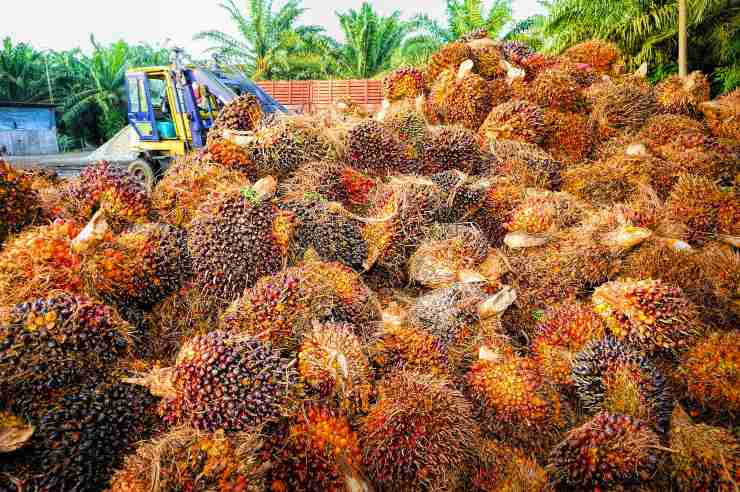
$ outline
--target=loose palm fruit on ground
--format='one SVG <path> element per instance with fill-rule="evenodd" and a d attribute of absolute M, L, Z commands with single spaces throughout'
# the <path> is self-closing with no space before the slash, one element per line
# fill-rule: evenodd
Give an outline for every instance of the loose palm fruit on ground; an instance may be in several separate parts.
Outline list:
<path fill-rule="evenodd" d="M 534 457 L 517 448 L 512 447 L 500 441 L 484 439 L 476 447 L 475 471 L 470 480 L 473 490 L 484 492 L 504 492 L 523 491 L 544 492 L 552 490 L 547 472 L 542 466 L 538 464 Z"/>
<path fill-rule="evenodd" d="M 657 434 L 651 430 L 647 424 L 631 416 L 602 412 L 581 426 L 569 432 L 563 442 L 557 445 L 550 453 L 549 466 L 554 485 L 571 490 L 611 489 L 615 487 L 649 483 L 654 477 L 659 459 L 660 440 Z"/>
<path fill-rule="evenodd" d="M 675 114 L 698 115 L 699 111 L 698 109 L 700 104 L 710 100 L 710 85 L 706 76 L 699 71 L 695 71 L 685 77 L 675 75 L 667 78 L 656 86 L 656 93 L 659 104 L 664 111 Z"/>
<path fill-rule="evenodd" d="M 699 107 L 711 132 L 715 137 L 736 140 L 740 140 L 740 123 L 738 122 L 740 113 L 740 88 L 719 97 L 711 101 L 703 103 Z"/>
<path fill-rule="evenodd" d="M 32 222 L 40 212 L 40 203 L 38 193 L 33 190 L 31 177 L 15 169 L 11 165 L 0 159 L 0 244 L 11 234 L 19 232 L 22 228 Z"/>
<path fill-rule="evenodd" d="M 613 43 L 595 39 L 577 44 L 566 50 L 563 56 L 567 59 L 573 62 L 587 64 L 602 74 L 607 74 L 614 73 L 620 62 L 621 54 L 618 47 Z"/>
<path fill-rule="evenodd" d="M 414 99 L 424 93 L 424 74 L 417 69 L 410 67 L 404 67 L 394 71 L 383 79 L 383 93 L 386 100 L 393 101 L 408 99 Z"/>
<path fill-rule="evenodd" d="M 359 431 L 364 457 L 365 468 L 372 482 L 382 489 L 403 491 L 418 490 L 435 490 L 453 487 L 467 475 L 466 468 L 472 457 L 472 445 L 478 437 L 478 430 L 472 416 L 472 409 L 461 393 L 451 387 L 447 381 L 428 374 L 400 371 L 380 385 L 378 401 L 361 421 Z"/>
<path fill-rule="evenodd" d="M 494 107 L 479 129 L 480 136 L 488 143 L 497 140 L 516 140 L 524 142 L 537 144 L 541 143 L 544 137 L 544 117 L 542 109 L 537 106 L 522 100 L 513 100 Z"/>

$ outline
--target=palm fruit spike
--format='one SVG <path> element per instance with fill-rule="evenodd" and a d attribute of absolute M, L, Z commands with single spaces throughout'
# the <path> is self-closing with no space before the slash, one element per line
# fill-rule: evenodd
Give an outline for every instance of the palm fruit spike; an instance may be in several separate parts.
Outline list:
<path fill-rule="evenodd" d="M 662 146 L 670 143 L 679 135 L 689 134 L 694 135 L 707 135 L 708 131 L 705 125 L 698 121 L 685 115 L 667 114 L 658 114 L 647 119 L 639 133 L 640 140 L 645 142 L 651 149 L 656 149 Z"/>
<path fill-rule="evenodd" d="M 702 491 L 732 492 L 737 490 L 737 484 L 740 480 L 740 444 L 735 436 L 728 430 L 703 424 L 693 424 L 687 414 L 678 406 L 673 414 L 669 445 L 672 451 L 671 456 L 672 463 L 671 474 L 681 492 Z"/>
<path fill-rule="evenodd" d="M 214 136 L 219 135 L 225 130 L 244 131 L 252 131 L 258 128 L 263 117 L 263 113 L 258 99 L 249 92 L 240 96 L 227 104 L 220 112 L 213 125 L 209 134 Z"/>
<path fill-rule="evenodd" d="M 149 307 L 162 300 L 186 281 L 191 271 L 190 259 L 187 250 L 185 232 L 168 225 L 151 223 L 135 227 L 110 241 L 103 242 L 95 247 L 85 255 L 82 267 L 82 276 L 89 285 L 88 290 L 98 297 L 110 300 L 118 304 L 133 304 L 144 307 Z"/>
<path fill-rule="evenodd" d="M 489 144 L 495 140 L 515 140 L 536 144 L 541 142 L 544 136 L 544 115 L 540 108 L 530 103 L 519 100 L 513 100 L 494 107 L 479 129 L 479 134 Z"/>
<path fill-rule="evenodd" d="M 568 433 L 564 441 L 557 445 L 550 453 L 549 466 L 554 484 L 568 489 L 609 490 L 620 486 L 640 484 L 646 484 L 652 480 L 656 471 L 659 455 L 660 438 L 647 424 L 630 416 L 601 412 L 586 423 Z"/>
<path fill-rule="evenodd" d="M 492 96 L 489 83 L 481 76 L 471 73 L 473 62 L 467 59 L 461 66 L 454 82 L 450 85 L 441 102 L 442 110 L 448 124 L 458 124 L 476 132 L 490 112 L 493 106 Z"/>
<path fill-rule="evenodd" d="M 449 69 L 456 72 L 460 64 L 464 61 L 471 58 L 471 49 L 465 44 L 461 42 L 455 42 L 444 46 L 434 54 L 431 58 L 425 74 L 425 81 L 427 85 L 431 86 L 442 72 Z"/>
<path fill-rule="evenodd" d="M 705 408 L 720 412 L 725 411 L 735 414 L 740 410 L 740 382 L 737 377 L 738 367 L 740 367 L 740 335 L 735 331 L 713 333 L 693 347 L 683 356 L 679 372 L 687 384 L 688 396 Z"/>
<path fill-rule="evenodd" d="M 170 424 L 186 424 L 198 429 L 212 432 L 218 429 L 229 431 L 243 431 L 256 429 L 263 424 L 277 419 L 291 401 L 295 376 L 291 363 L 281 359 L 279 352 L 254 337 L 232 334 L 221 331 L 213 331 L 203 336 L 195 337 L 184 344 L 173 367 L 154 370 L 142 378 L 132 378 L 127 381 L 149 387 L 153 394 L 164 397 L 162 406 L 166 422 Z"/>
<path fill-rule="evenodd" d="M 112 476 L 109 492 L 149 492 L 153 490 L 164 492 L 191 490 L 217 490 L 227 492 L 258 492 L 266 490 L 261 470 L 262 461 L 259 457 L 261 445 L 259 437 L 255 434 L 245 432 L 225 433 L 222 429 L 210 434 L 188 427 L 184 427 L 139 444 L 136 451 L 126 457 L 123 466 Z"/>
<path fill-rule="evenodd" d="M 227 168 L 236 170 L 242 173 L 250 179 L 255 179 L 255 166 L 247 152 L 240 146 L 230 140 L 220 139 L 213 142 L 208 145 L 208 152 L 205 157 L 211 162 L 217 163 Z"/>
<path fill-rule="evenodd" d="M 584 104 L 580 87 L 576 80 L 565 71 L 557 69 L 548 69 L 538 74 L 529 86 L 528 95 L 530 100 L 534 103 L 542 107 L 548 107 L 563 110 L 576 110 Z"/>
<path fill-rule="evenodd" d="M 61 290 L 78 294 L 82 289 L 82 281 L 80 275 L 80 257 L 70 249 L 71 241 L 80 233 L 80 227 L 72 222 L 59 220 L 52 224 L 27 230 L 7 243 L 0 254 L 0 305 L 5 306 L 16 304 L 30 298 L 42 297 L 55 290 Z"/>
<path fill-rule="evenodd" d="M 405 323 L 384 323 L 383 331 L 379 335 L 378 339 L 369 349 L 371 359 L 376 369 L 375 373 L 382 377 L 392 374 L 399 369 L 411 370 L 441 376 L 448 375 L 450 369 L 446 348 L 440 340 L 422 330 L 412 327 Z"/>
<path fill-rule="evenodd" d="M 639 129 L 648 117 L 658 112 L 658 107 L 653 87 L 627 83 L 609 83 L 595 99 L 591 115 L 592 120 L 596 129 L 597 136 L 603 139 L 610 138 L 617 135 L 621 130 L 634 131 Z"/>
<path fill-rule="evenodd" d="M 614 73 L 620 61 L 621 54 L 617 46 L 613 43 L 600 40 L 590 40 L 576 45 L 566 50 L 563 56 L 567 59 L 573 62 L 587 64 L 602 74 L 607 74 Z"/>
<path fill-rule="evenodd" d="M 669 77 L 656 86 L 656 93 L 658 102 L 663 110 L 669 113 L 677 114 L 698 115 L 699 111 L 698 109 L 700 104 L 710 100 L 710 85 L 706 76 L 699 71 L 695 71 L 684 78 L 677 75 Z"/>
<path fill-rule="evenodd" d="M 6 162 L 0 159 L 0 245 L 9 234 L 19 232 L 23 227 L 32 222 L 39 211 L 40 204 L 38 195 L 33 189 L 30 177 L 18 171 Z"/>
<path fill-rule="evenodd" d="M 385 176 L 392 173 L 400 166 L 402 158 L 402 149 L 401 145 L 391 132 L 380 123 L 374 120 L 363 120 L 350 129 L 347 138 L 347 162 L 354 168 L 360 171 L 379 176 Z"/>
<path fill-rule="evenodd" d="M 664 377 L 647 358 L 611 337 L 606 337 L 588 343 L 576 356 L 573 362 L 572 375 L 578 395 L 586 410 L 595 413 L 602 410 L 629 415 L 650 425 L 660 434 L 667 433 L 673 405 L 673 397 L 670 393 Z"/>
<path fill-rule="evenodd" d="M 512 447 L 499 441 L 484 439 L 476 447 L 475 471 L 470 480 L 473 490 L 481 492 L 496 492 L 521 491 L 546 492 L 552 490 L 550 486 L 547 472 L 542 466 L 538 464 L 534 457 L 517 448 Z"/>
<path fill-rule="evenodd" d="M 347 490 L 368 490 L 368 486 L 362 477 L 363 458 L 357 433 L 351 428 L 349 419 L 326 407 L 310 406 L 293 418 L 275 459 L 276 463 L 269 472 L 268 482 L 272 491 L 301 490 L 320 490 L 330 492 L 341 492 Z"/>
<path fill-rule="evenodd" d="M 686 297 L 680 288 L 653 279 L 635 280 L 626 280 L 609 282 L 602 285 L 595 290 L 592 297 L 593 310 L 605 319 L 609 331 L 615 338 L 625 341 L 648 351 L 666 350 L 677 351 L 686 348 L 702 330 L 696 308 Z"/>
<path fill-rule="evenodd" d="M 740 89 L 735 89 L 734 91 L 719 97 L 714 100 L 700 104 L 699 109 L 703 114 L 712 134 L 716 137 L 736 140 L 740 140 Z"/>
<path fill-rule="evenodd" d="M 545 377 L 557 384 L 569 388 L 575 384 L 571 376 L 575 357 L 588 342 L 599 339 L 604 335 L 604 325 L 601 319 L 587 306 L 576 302 L 568 302 L 552 308 L 545 312 L 543 319 L 536 327 L 537 336 L 532 343 L 532 350 L 535 355 L 539 369 Z"/>
<path fill-rule="evenodd" d="M 554 387 L 539 374 L 533 360 L 512 355 L 498 359 L 481 358 L 473 364 L 465 377 L 469 394 L 476 403 L 477 412 L 484 429 L 498 437 L 537 454 L 542 454 L 559 439 L 559 435 L 571 419 L 570 410 L 561 403 L 560 396 Z"/>
<path fill-rule="evenodd" d="M 414 99 L 424 92 L 424 73 L 412 67 L 404 67 L 394 71 L 383 79 L 383 93 L 386 100 L 393 101 L 408 99 Z"/>
<path fill-rule="evenodd" d="M 309 388 L 318 394 L 322 399 L 339 408 L 350 415 L 367 410 L 372 393 L 371 372 L 368 360 L 362 343 L 355 333 L 355 327 L 345 323 L 328 323 L 322 324 L 314 323 L 313 330 L 305 335 L 298 351 L 298 371 L 301 378 Z"/>
<path fill-rule="evenodd" d="M 506 140 L 495 140 L 488 143 L 488 148 L 497 161 L 495 169 L 495 173 L 509 178 L 511 184 L 527 187 L 545 189 L 559 189 L 560 185 L 562 163 L 536 145 L 522 141 Z"/>
<path fill-rule="evenodd" d="M 427 175 L 431 175 L 449 170 L 456 169 L 466 173 L 478 174 L 488 166 L 487 157 L 481 147 L 476 134 L 472 131 L 460 126 L 449 126 L 445 125 L 431 130 L 429 138 L 424 144 L 423 149 L 421 173 Z"/>
<path fill-rule="evenodd" d="M 0 384 L 3 394 L 10 398 L 9 404 L 22 414 L 38 401 L 47 397 L 53 390 L 80 383 L 110 371 L 117 360 L 128 355 L 132 341 L 129 336 L 130 328 L 111 307 L 84 297 L 65 294 L 58 294 L 45 298 L 36 299 L 14 306 L 0 321 Z"/>
<path fill-rule="evenodd" d="M 591 152 L 593 144 L 592 130 L 586 116 L 573 112 L 566 112 L 550 109 L 544 111 L 544 121 L 547 129 L 545 138 L 542 145 L 544 150 L 549 153 L 556 159 L 564 163 L 571 165 L 583 162 Z"/>
<path fill-rule="evenodd" d="M 534 54 L 534 51 L 524 43 L 520 41 L 508 41 L 503 44 L 501 50 L 505 59 L 515 64 L 520 64 L 523 59 L 530 55 Z"/>
<path fill-rule="evenodd" d="M 227 304 L 256 282 L 261 276 L 278 271 L 283 263 L 283 222 L 277 208 L 269 200 L 259 200 L 253 187 L 233 190 L 206 203 L 191 224 L 188 240 L 197 285 L 215 299 L 216 304 Z"/>
<path fill-rule="evenodd" d="M 71 211 L 74 216 L 82 221 L 90 220 L 97 210 L 102 210 L 114 232 L 119 232 L 131 224 L 147 222 L 151 209 L 151 201 L 142 183 L 131 174 L 106 162 L 101 162 L 94 166 L 86 167 L 81 173 L 79 179 L 66 190 L 67 197 L 71 204 Z"/>
<path fill-rule="evenodd" d="M 366 469 L 370 478 L 379 488 L 403 491 L 452 488 L 466 476 L 466 465 L 472 457 L 472 445 L 478 435 L 477 427 L 473 419 L 471 406 L 459 391 L 452 388 L 447 381 L 427 374 L 402 371 L 380 384 L 380 397 L 367 416 L 362 419 L 359 430 Z"/>
<path fill-rule="evenodd" d="M 666 202 L 666 212 L 667 218 L 676 222 L 686 224 L 689 229 L 689 241 L 700 245 L 713 238 L 722 238 L 726 236 L 740 236 L 740 208 L 737 193 L 733 191 L 724 191 L 717 185 L 706 178 L 689 174 L 682 174 L 678 179 L 674 188 Z"/>

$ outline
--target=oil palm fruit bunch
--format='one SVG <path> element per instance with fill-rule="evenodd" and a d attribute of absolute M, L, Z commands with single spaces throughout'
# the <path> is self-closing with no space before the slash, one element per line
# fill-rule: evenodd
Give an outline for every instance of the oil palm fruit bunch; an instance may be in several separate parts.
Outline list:
<path fill-rule="evenodd" d="M 545 452 L 553 444 L 557 442 L 560 433 L 570 422 L 571 418 L 570 411 L 561 401 L 559 393 L 538 371 L 534 360 L 514 355 L 495 359 L 479 358 L 471 367 L 465 377 L 468 392 L 476 404 L 478 418 L 484 430 L 499 438 L 538 454 Z"/>
<path fill-rule="evenodd" d="M 535 329 L 537 335 L 532 344 L 532 351 L 535 357 L 540 372 L 551 381 L 563 387 L 573 387 L 572 371 L 576 356 L 589 342 L 602 338 L 605 330 L 602 320 L 586 305 L 576 302 L 566 302 L 547 310 Z"/>
<path fill-rule="evenodd" d="M 187 249 L 185 232 L 165 224 L 150 223 L 136 226 L 110 241 L 103 242 L 86 254 L 83 261 L 82 274 L 91 291 L 98 297 L 110 300 L 117 304 L 132 304 L 147 308 L 160 301 L 179 288 L 189 278 L 192 267 Z"/>
<path fill-rule="evenodd" d="M 595 312 L 605 320 L 609 331 L 614 337 L 649 352 L 662 350 L 675 351 L 686 349 L 702 330 L 696 307 L 688 300 L 680 288 L 654 279 L 633 280 L 627 279 L 619 281 L 608 282 L 595 289 L 592 298 L 592 304 Z"/>
<path fill-rule="evenodd" d="M 261 445 L 258 435 L 247 432 L 226 433 L 222 430 L 210 433 L 187 427 L 174 430 L 138 445 L 136 452 L 128 455 L 123 464 L 112 477 L 108 492 L 177 492 L 189 490 L 217 490 L 225 492 L 259 492 L 266 489 L 261 468 L 263 464 L 259 456 Z"/>
<path fill-rule="evenodd" d="M 575 112 L 546 109 L 544 113 L 544 121 L 547 129 L 542 148 L 557 160 L 569 165 L 581 163 L 590 155 L 593 145 L 593 132 L 586 116 Z"/>
<path fill-rule="evenodd" d="M 40 204 L 38 194 L 32 189 L 32 182 L 29 176 L 15 169 L 5 161 L 0 159 L 0 244 L 11 234 L 19 232 L 23 227 L 31 223 L 39 213 Z"/>
<path fill-rule="evenodd" d="M 256 175 L 255 170 L 255 165 L 246 151 L 240 146 L 229 140 L 223 139 L 219 139 L 208 144 L 208 153 L 206 157 L 209 162 L 214 162 L 227 168 L 236 170 L 244 174 L 251 179 L 254 179 Z"/>
<path fill-rule="evenodd" d="M 667 433 L 673 406 L 673 399 L 662 373 L 643 355 L 611 337 L 606 337 L 588 343 L 576 356 L 573 362 L 572 375 L 579 398 L 586 410 L 594 413 L 603 410 L 632 416 L 652 426 L 660 434 Z"/>
<path fill-rule="evenodd" d="M 430 132 L 429 137 L 424 143 L 420 173 L 427 175 L 431 175 L 454 169 L 470 174 L 477 174 L 488 167 L 487 157 L 481 146 L 476 134 L 472 131 L 461 126 L 444 126 L 433 128 Z"/>
<path fill-rule="evenodd" d="M 524 76 L 520 82 L 528 83 L 535 79 L 537 75 L 549 69 L 556 68 L 559 64 L 558 58 L 540 53 L 534 53 L 522 59 L 517 65 L 521 67 L 524 71 Z"/>
<path fill-rule="evenodd" d="M 470 43 L 475 41 L 482 40 L 489 38 L 489 34 L 487 30 L 483 28 L 479 28 L 470 31 L 466 33 L 459 38 L 460 41 L 466 43 Z"/>
<path fill-rule="evenodd" d="M 71 221 L 58 220 L 51 224 L 28 229 L 8 242 L 0 253 L 0 305 L 6 306 L 16 304 L 30 298 L 42 297 L 55 290 L 61 290 L 74 293 L 81 292 L 83 286 L 80 271 L 81 258 L 70 249 L 71 242 L 80 233 L 80 227 Z"/>
<path fill-rule="evenodd" d="M 385 127 L 388 128 L 406 149 L 405 153 L 409 159 L 417 158 L 420 152 L 421 146 L 428 140 L 428 131 L 426 123 L 423 116 L 415 107 L 408 103 L 404 102 L 400 102 L 391 106 L 386 112 L 382 122 Z"/>
<path fill-rule="evenodd" d="M 548 69 L 538 74 L 531 83 L 528 88 L 527 95 L 529 100 L 533 103 L 541 107 L 546 107 L 558 109 L 566 111 L 575 111 L 584 106 L 585 102 L 581 93 L 581 88 L 575 79 L 565 71 L 560 69 Z"/>
<path fill-rule="evenodd" d="M 740 253 L 734 248 L 729 245 L 716 243 L 704 247 L 700 252 L 699 260 L 705 273 L 712 292 L 712 298 L 720 300 L 719 305 L 729 320 L 740 317 L 740 298 L 737 287 L 740 283 Z M 724 326 L 734 326 L 731 321 Z"/>
<path fill-rule="evenodd" d="M 368 119 L 359 122 L 350 129 L 347 138 L 347 147 L 346 151 L 347 161 L 352 167 L 360 171 L 379 176 L 385 176 L 393 173 L 402 163 L 403 157 L 402 146 L 390 131 L 377 121 Z"/>
<path fill-rule="evenodd" d="M 452 388 L 447 381 L 428 374 L 401 371 L 380 384 L 378 401 L 370 408 L 368 415 L 361 420 L 359 431 L 364 457 L 365 468 L 372 482 L 381 490 L 444 490 L 454 488 L 466 475 L 466 468 L 472 457 L 472 445 L 478 437 L 477 427 L 473 419 L 471 406 L 460 392 Z"/>
<path fill-rule="evenodd" d="M 740 115 L 740 88 L 719 97 L 711 101 L 700 104 L 699 109 L 702 113 L 711 132 L 716 138 L 725 138 L 735 140 L 740 140 L 740 123 L 738 123 L 738 115 Z"/>
<path fill-rule="evenodd" d="M 415 371 L 441 376 L 447 375 L 449 371 L 449 363 L 446 348 L 440 340 L 424 331 L 404 323 L 385 323 L 382 332 L 378 335 L 378 339 L 369 349 L 370 357 L 376 369 L 375 373 L 383 377 L 392 374 L 399 369 L 403 369 Z"/>
<path fill-rule="evenodd" d="M 150 387 L 151 391 L 165 397 L 163 407 L 166 422 L 170 424 L 187 424 L 197 429 L 212 432 L 219 429 L 230 431 L 247 431 L 255 429 L 265 423 L 278 419 L 286 406 L 291 402 L 293 388 L 296 378 L 291 364 L 280 358 L 280 353 L 267 344 L 253 337 L 233 334 L 217 330 L 190 340 L 181 349 L 174 367 L 170 369 L 156 370 L 139 383 Z"/>
<path fill-rule="evenodd" d="M 639 83 L 625 83 L 607 82 L 594 98 L 591 118 L 595 127 L 597 136 L 603 139 L 614 137 L 621 131 L 637 131 L 642 126 L 646 119 L 658 112 L 659 108 L 653 88 Z"/>
<path fill-rule="evenodd" d="M 329 408 L 311 405 L 292 418 L 282 446 L 274 459 L 275 463 L 269 472 L 268 481 L 271 490 L 320 490 L 330 492 L 339 492 L 347 490 L 367 490 L 368 486 L 362 477 L 363 458 L 357 433 L 351 426 L 348 418 Z"/>
<path fill-rule="evenodd" d="M 160 221 L 178 227 L 188 227 L 202 202 L 213 192 L 231 186 L 247 187 L 250 183 L 248 178 L 240 172 L 233 169 L 229 169 L 217 164 L 205 162 L 195 156 L 187 156 L 177 160 L 166 172 L 163 178 L 156 186 L 152 195 L 153 208 L 157 211 Z"/>
<path fill-rule="evenodd" d="M 505 59 L 512 63 L 519 65 L 523 59 L 535 53 L 528 45 L 520 41 L 507 41 L 502 44 L 501 51 Z"/>
<path fill-rule="evenodd" d="M 397 101 L 405 99 L 414 99 L 424 93 L 424 73 L 417 69 L 412 67 L 404 67 L 395 70 L 383 79 L 383 97 L 389 101 Z"/>
<path fill-rule="evenodd" d="M 229 303 L 263 276 L 277 271 L 282 267 L 286 224 L 275 205 L 266 199 L 260 199 L 254 188 L 240 188 L 216 197 L 205 204 L 191 224 L 188 236 L 188 246 L 191 254 L 196 284 L 221 304 Z"/>
<path fill-rule="evenodd" d="M 671 474 L 680 491 L 705 491 L 731 492 L 735 490 L 740 479 L 740 445 L 736 436 L 726 429 L 703 424 L 693 424 L 684 410 L 677 406 L 673 416 L 669 443 L 672 463 Z"/>
<path fill-rule="evenodd" d="M 59 400 L 34 422 L 35 428 L 29 449 L 22 451 L 25 462 L 30 464 L 30 470 L 23 474 L 24 482 L 19 490 L 76 490 L 81 492 L 102 490 L 106 486 L 115 467 L 119 465 L 123 454 L 137 441 L 148 437 L 148 432 L 153 424 L 151 411 L 155 400 L 142 389 L 123 383 L 102 383 L 97 385 L 84 385 Z"/>
<path fill-rule="evenodd" d="M 513 210 L 509 219 L 503 226 L 510 232 L 517 232 L 535 235 L 542 234 L 553 234 L 560 230 L 578 225 L 586 215 L 589 210 L 587 204 L 581 203 L 568 193 L 532 190 L 526 190 L 524 200 Z"/>
<path fill-rule="evenodd" d="M 218 135 L 224 130 L 247 131 L 255 131 L 259 126 L 264 116 L 258 99 L 250 93 L 245 93 L 225 105 L 214 122 L 210 132 L 214 137 Z"/>
<path fill-rule="evenodd" d="M 350 415 L 367 410 L 373 391 L 371 370 L 364 345 L 355 333 L 356 328 L 348 323 L 330 323 L 314 323 L 312 330 L 305 334 L 298 351 L 298 372 L 306 387 L 324 401 Z"/>
<path fill-rule="evenodd" d="M 483 492 L 500 492 L 529 490 L 537 492 L 544 492 L 552 490 L 546 469 L 539 464 L 534 457 L 517 448 L 512 447 L 500 441 L 489 439 L 483 439 L 476 447 L 475 471 L 470 480 L 473 490 Z"/>
<path fill-rule="evenodd" d="M 735 190 L 725 191 L 707 178 L 690 174 L 681 174 L 676 183 L 666 202 L 666 214 L 668 219 L 676 222 L 685 224 L 689 230 L 688 239 L 690 243 L 701 245 L 712 239 L 727 239 L 732 245 L 732 236 L 740 236 L 740 202 Z"/>
<path fill-rule="evenodd" d="M 570 490 L 611 490 L 618 487 L 649 483 L 654 477 L 660 457 L 658 449 L 660 445 L 660 438 L 645 422 L 630 416 L 605 412 L 601 412 L 582 425 L 570 431 L 562 442 L 550 452 L 549 465 L 553 482 L 556 486 Z"/>
<path fill-rule="evenodd" d="M 703 339 L 683 355 L 678 372 L 687 385 L 687 394 L 693 400 L 699 403 L 702 407 L 719 412 L 725 411 L 736 414 L 740 409 L 740 382 L 737 369 L 740 365 L 740 336 L 736 330 L 727 332 L 716 332 Z"/>
<path fill-rule="evenodd" d="M 479 129 L 480 136 L 489 144 L 495 140 L 512 140 L 538 144 L 542 142 L 544 135 L 544 115 L 541 109 L 537 106 L 522 100 L 513 100 L 494 107 Z"/>
<path fill-rule="evenodd" d="M 462 223 L 469 220 L 482 208 L 491 184 L 490 180 L 476 176 L 470 176 L 458 170 L 452 170 L 434 174 L 430 179 L 444 190 L 445 199 L 444 206 L 436 212 L 437 222 L 444 224 Z"/>
<path fill-rule="evenodd" d="M 113 309 L 104 304 L 84 297 L 62 293 L 43 298 L 33 299 L 13 307 L 0 320 L 0 387 L 9 400 L 7 404 L 22 416 L 31 411 L 38 402 L 46 401 L 54 391 L 97 378 L 111 371 L 118 360 L 130 355 L 132 341 L 129 335 L 131 328 Z"/>
<path fill-rule="evenodd" d="M 446 45 L 431 56 L 425 75 L 425 81 L 427 85 L 431 86 L 442 72 L 446 70 L 451 70 L 455 73 L 462 62 L 471 58 L 472 54 L 471 48 L 467 44 L 458 41 Z"/>
<path fill-rule="evenodd" d="M 736 143 L 725 141 L 720 141 L 711 136 L 697 133 L 685 133 L 676 135 L 673 140 L 655 149 L 656 155 L 672 164 L 680 171 L 705 177 L 720 184 L 732 186 L 737 176 L 737 163 L 740 159 L 740 148 Z"/>
<path fill-rule="evenodd" d="M 701 122 L 688 116 L 680 114 L 658 114 L 650 117 L 646 120 L 638 135 L 640 140 L 644 142 L 652 149 L 656 149 L 664 145 L 668 144 L 679 135 L 687 134 L 694 135 L 708 135 L 708 128 Z"/>
<path fill-rule="evenodd" d="M 504 79 L 506 75 L 506 69 L 503 67 L 500 49 L 487 39 L 483 40 L 475 40 L 468 43 L 472 50 L 472 60 L 475 62 L 474 71 L 487 81 L 500 80 Z"/>
<path fill-rule="evenodd" d="M 676 75 L 669 77 L 656 86 L 656 93 L 658 102 L 663 110 L 669 113 L 678 114 L 683 114 L 694 116 L 699 114 L 699 105 L 710 100 L 710 85 L 706 76 L 699 71 L 695 71 L 685 77 Z"/>
<path fill-rule="evenodd" d="M 151 201 L 143 185 L 134 175 L 107 162 L 102 161 L 96 165 L 87 167 L 80 173 L 80 177 L 66 190 L 67 198 L 71 203 L 71 214 L 82 221 L 90 220 L 97 210 L 102 210 L 109 224 L 114 232 L 120 232 L 131 224 L 147 222 L 151 211 Z"/>
<path fill-rule="evenodd" d="M 492 186 L 488 189 L 481 208 L 472 218 L 474 223 L 484 234 L 491 246 L 500 246 L 507 231 L 503 225 L 508 221 L 513 211 L 525 197 L 525 187 L 512 183 L 508 178 L 501 178 L 493 181 Z"/>
<path fill-rule="evenodd" d="M 600 73 L 605 74 L 614 74 L 619 68 L 621 54 L 618 47 L 613 43 L 596 39 L 574 45 L 563 53 L 564 58 L 572 62 L 586 64 L 590 66 Z"/>
<path fill-rule="evenodd" d="M 457 124 L 474 131 L 478 130 L 490 112 L 493 106 L 491 87 L 487 80 L 480 76 L 470 72 L 472 62 L 466 61 L 461 68 L 455 79 L 446 89 L 440 103 L 447 124 Z"/>
<path fill-rule="evenodd" d="M 507 177 L 512 184 L 527 187 L 545 189 L 559 189 L 563 164 L 537 145 L 518 140 L 494 140 L 488 142 L 488 147 L 491 153 L 497 161 L 494 169 L 496 174 Z"/>

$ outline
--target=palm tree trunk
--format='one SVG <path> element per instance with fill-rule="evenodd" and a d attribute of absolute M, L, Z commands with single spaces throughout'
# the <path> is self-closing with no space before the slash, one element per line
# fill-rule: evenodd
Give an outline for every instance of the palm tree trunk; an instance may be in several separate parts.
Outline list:
<path fill-rule="evenodd" d="M 687 76 L 687 11 L 686 0 L 678 0 L 679 10 L 679 16 L 678 20 L 679 22 L 678 30 L 679 40 L 679 52 L 678 57 L 679 75 L 683 77 Z"/>

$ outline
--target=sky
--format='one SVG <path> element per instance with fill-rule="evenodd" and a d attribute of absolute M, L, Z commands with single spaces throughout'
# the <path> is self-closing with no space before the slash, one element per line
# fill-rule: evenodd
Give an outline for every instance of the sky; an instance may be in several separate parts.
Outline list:
<path fill-rule="evenodd" d="M 80 47 L 88 51 L 90 33 L 94 34 L 97 40 L 106 44 L 121 39 L 131 42 L 146 42 L 153 44 L 182 46 L 193 56 L 199 57 L 209 45 L 191 40 L 198 31 L 214 29 L 234 34 L 228 13 L 219 7 L 219 0 L 18 0 L 11 7 L 2 9 L 0 24 L 0 39 L 9 36 L 15 41 L 29 42 L 39 49 L 65 50 Z M 338 2 L 323 0 L 303 0 L 303 4 L 308 10 L 301 22 L 305 24 L 316 24 L 326 27 L 327 33 L 343 41 L 335 10 L 358 9 L 364 0 L 346 0 Z M 400 9 L 406 19 L 421 11 L 442 21 L 445 12 L 443 0 L 370 0 L 376 10 L 385 15 Z M 518 21 L 542 10 L 536 0 L 513 0 L 514 16 Z M 281 0 L 275 0 L 275 6 L 282 5 Z"/>

